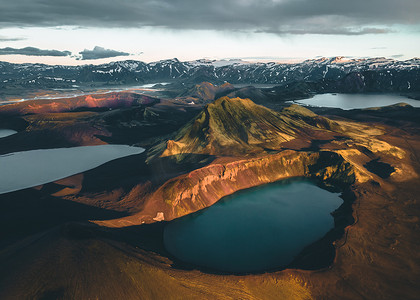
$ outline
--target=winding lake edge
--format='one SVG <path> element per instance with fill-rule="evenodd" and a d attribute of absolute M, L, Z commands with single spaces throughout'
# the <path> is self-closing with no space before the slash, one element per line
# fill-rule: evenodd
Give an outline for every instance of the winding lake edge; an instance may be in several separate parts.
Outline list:
<path fill-rule="evenodd" d="M 182 270 L 196 270 L 206 274 L 225 275 L 239 275 L 260 274 L 277 272 L 288 269 L 292 269 L 312 271 L 317 271 L 330 268 L 333 264 L 336 256 L 336 249 L 345 244 L 346 228 L 354 224 L 355 220 L 353 216 L 353 205 L 356 199 L 354 191 L 350 185 L 346 186 L 333 186 L 329 184 L 324 184 L 321 180 L 310 177 L 303 177 L 290 177 L 285 179 L 300 179 L 298 178 L 310 179 L 320 187 L 327 190 L 340 191 L 343 201 L 342 205 L 335 210 L 333 214 L 334 222 L 334 227 L 321 238 L 303 249 L 290 264 L 280 268 L 265 269 L 261 271 L 243 272 L 234 272 L 222 271 L 189 263 L 181 260 L 174 256 L 166 250 L 163 240 L 164 229 L 167 223 L 172 221 L 165 221 L 135 226 L 126 230 L 137 237 L 130 240 L 137 247 L 149 252 L 153 252 L 161 256 L 169 259 L 171 268 Z M 335 242 L 340 240 L 344 237 L 339 246 Z"/>
<path fill-rule="evenodd" d="M 217 274 L 233 274 L 237 275 L 252 274 L 259 274 L 269 272 L 274 272 L 289 269 L 314 270 L 320 270 L 330 267 L 333 263 L 335 258 L 336 250 L 334 242 L 340 239 L 344 236 L 346 227 L 354 223 L 352 204 L 354 204 L 355 196 L 349 187 L 340 187 L 327 184 L 316 178 L 298 176 L 300 177 L 294 177 L 286 178 L 278 181 L 240 190 L 234 193 L 244 193 L 248 190 L 276 184 L 283 182 L 304 181 L 309 181 L 320 188 L 330 192 L 341 193 L 339 197 L 343 200 L 342 204 L 334 210 L 331 214 L 334 220 L 334 227 L 319 239 L 312 243 L 307 245 L 303 250 L 299 252 L 293 261 L 283 267 L 266 268 L 258 271 L 226 271 L 204 266 L 198 265 L 194 263 L 187 262 L 176 257 L 166 249 L 163 241 L 163 247 L 165 248 L 166 256 L 174 262 L 173 267 L 176 268 L 190 270 L 195 269 L 206 273 Z M 194 214 L 199 213 L 208 208 L 192 213 Z M 166 223 L 162 231 L 162 240 L 164 232 Z M 182 218 L 191 216 L 191 214 L 181 217 Z M 226 197 L 222 197 L 217 203 Z"/>

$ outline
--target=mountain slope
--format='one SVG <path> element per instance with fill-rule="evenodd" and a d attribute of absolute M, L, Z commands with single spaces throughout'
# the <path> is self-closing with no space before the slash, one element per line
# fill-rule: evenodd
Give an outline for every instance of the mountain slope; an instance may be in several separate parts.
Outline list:
<path fill-rule="evenodd" d="M 279 113 L 257 104 L 248 99 L 222 97 L 205 107 L 203 111 L 194 119 L 182 128 L 178 132 L 172 139 L 159 145 L 151 151 L 153 156 L 174 156 L 194 154 L 220 155 L 231 156 L 249 154 L 280 149 L 282 144 L 298 137 L 307 136 L 312 132 L 322 128 L 328 129 L 338 125 L 328 119 L 318 116 L 309 110 L 297 105 L 290 106 Z"/>
<path fill-rule="evenodd" d="M 180 98 L 184 100 L 189 100 L 195 103 L 208 103 L 216 99 L 218 95 L 223 94 L 229 93 L 235 89 L 233 85 L 226 83 L 222 85 L 216 86 L 211 83 L 207 82 L 203 82 L 195 85 L 193 88 L 183 92 L 179 95 L 178 99 Z"/>
<path fill-rule="evenodd" d="M 0 62 L 0 96 L 17 88 L 34 89 L 57 88 L 72 88 L 82 85 L 115 85 L 181 81 L 185 83 L 200 83 L 204 81 L 220 84 L 227 82 L 234 84 L 287 84 L 295 82 L 319 82 L 325 90 L 339 92 L 338 88 L 343 87 L 343 91 L 350 90 L 368 92 L 392 91 L 397 92 L 412 92 L 420 90 L 420 59 L 401 61 L 383 58 L 355 59 L 345 59 L 341 57 L 308 60 L 295 64 L 266 63 L 234 62 L 227 64 L 221 64 L 216 61 L 203 61 L 181 62 L 176 59 L 147 63 L 136 61 L 122 61 L 99 65 L 69 66 L 52 66 L 40 64 L 15 64 Z M 355 89 L 341 86 L 346 83 L 345 79 L 350 73 L 359 78 L 349 78 L 362 84 Z"/>
<path fill-rule="evenodd" d="M 5 115 L 17 115 L 49 113 L 55 113 L 68 112 L 86 109 L 94 110 L 95 109 L 105 109 L 151 105 L 159 102 L 159 99 L 135 93 L 127 92 L 110 92 L 112 93 L 94 94 L 84 95 L 75 97 L 37 100 L 31 100 L 9 104 L 10 105 L 0 106 L 0 114 Z"/>

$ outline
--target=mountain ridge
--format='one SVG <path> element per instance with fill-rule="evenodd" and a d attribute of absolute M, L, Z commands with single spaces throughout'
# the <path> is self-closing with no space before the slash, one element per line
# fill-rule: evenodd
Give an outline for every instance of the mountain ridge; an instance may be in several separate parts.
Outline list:
<path fill-rule="evenodd" d="M 112 85 L 135 84 L 181 81 L 184 82 L 197 83 L 208 81 L 218 85 L 227 82 L 234 84 L 267 84 L 282 85 L 300 81 L 305 82 L 322 82 L 326 84 L 342 80 L 351 75 L 359 78 L 362 83 L 358 85 L 357 90 L 368 91 L 377 91 L 383 88 L 393 91 L 420 91 L 420 59 L 416 58 L 404 61 L 382 58 L 356 59 L 344 59 L 340 57 L 306 60 L 299 63 L 288 64 L 271 62 L 265 63 L 253 63 L 233 61 L 229 63 L 219 63 L 222 61 L 211 61 L 201 60 L 182 62 L 177 59 L 164 60 L 150 63 L 132 60 L 120 61 L 97 65 L 70 66 L 35 64 L 14 64 L 0 61 L 0 90 L 18 86 L 26 88 L 71 88 L 80 85 Z"/>
<path fill-rule="evenodd" d="M 306 135 L 321 128 L 328 130 L 332 128 L 339 128 L 338 124 L 326 118 L 317 115 L 304 107 L 294 104 L 278 112 L 256 104 L 249 99 L 231 98 L 224 96 L 205 106 L 201 113 L 178 131 L 171 139 L 158 145 L 152 150 L 150 159 L 157 156 L 164 157 L 173 157 L 177 160 L 182 160 L 191 155 L 204 155 L 225 156 L 246 155 L 264 152 L 277 151 L 282 148 L 282 144 Z"/>

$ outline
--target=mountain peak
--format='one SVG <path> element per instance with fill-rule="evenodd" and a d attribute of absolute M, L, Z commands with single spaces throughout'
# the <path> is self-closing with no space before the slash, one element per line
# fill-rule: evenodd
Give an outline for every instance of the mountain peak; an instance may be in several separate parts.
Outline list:
<path fill-rule="evenodd" d="M 182 160 L 190 155 L 196 155 L 233 156 L 254 154 L 269 151 L 282 150 L 282 144 L 304 135 L 311 130 L 319 130 L 329 125 L 331 121 L 327 121 L 308 110 L 297 105 L 293 105 L 281 112 L 277 112 L 256 104 L 249 99 L 222 97 L 208 104 L 198 116 L 178 131 L 176 135 L 168 141 L 160 144 L 151 151 L 151 158 L 156 156 L 167 157 L 173 157 L 177 160 Z"/>

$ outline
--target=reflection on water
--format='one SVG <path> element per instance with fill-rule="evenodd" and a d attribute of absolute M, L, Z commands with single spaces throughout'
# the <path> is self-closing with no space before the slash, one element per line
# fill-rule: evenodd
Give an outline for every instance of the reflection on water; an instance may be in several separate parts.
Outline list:
<path fill-rule="evenodd" d="M 143 148 L 124 145 L 100 145 L 98 146 L 89 146 L 69 148 L 47 149 L 11 153 L 0 156 L 0 194 L 40 185 L 80 173 L 99 166 L 109 161 L 119 158 L 144 152 Z"/>

